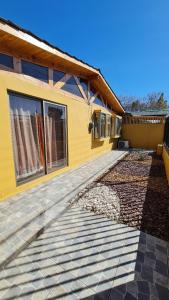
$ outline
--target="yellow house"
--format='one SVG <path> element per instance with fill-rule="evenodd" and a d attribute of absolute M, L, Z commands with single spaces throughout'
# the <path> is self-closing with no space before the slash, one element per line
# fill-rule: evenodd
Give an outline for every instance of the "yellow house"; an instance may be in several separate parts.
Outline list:
<path fill-rule="evenodd" d="M 121 116 L 124 112 L 123 108 L 115 95 L 99 70 L 68 54 L 58 49 L 27 31 L 4 19 L 0 19 L 0 138 L 0 199 L 32 187 L 90 159 L 111 149 L 115 148 L 121 131 Z"/>

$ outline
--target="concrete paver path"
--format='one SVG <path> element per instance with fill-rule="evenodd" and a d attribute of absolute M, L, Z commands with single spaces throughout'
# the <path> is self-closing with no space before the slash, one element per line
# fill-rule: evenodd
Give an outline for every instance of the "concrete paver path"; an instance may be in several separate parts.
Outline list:
<path fill-rule="evenodd" d="M 110 299 L 121 300 L 148 299 L 152 300 L 158 299 L 165 300 L 169 300 L 169 291 L 168 262 L 167 257 L 168 243 L 153 237 L 123 224 L 119 224 L 111 221 L 101 215 L 95 215 L 79 208 L 69 208 L 59 219 L 54 222 L 35 240 L 10 263 L 5 268 L 0 274 L 0 299 L 6 300 L 19 299 L 81 299 L 85 298 L 90 299 Z"/>
<path fill-rule="evenodd" d="M 116 163 L 128 152 L 125 151 L 113 150 L 94 159 L 87 162 L 82 165 L 67 172 L 29 190 L 8 199 L 0 203 L 0 269 L 7 263 L 41 232 L 45 227 L 49 225 L 51 221 L 59 217 L 66 210 L 69 205 L 69 201 L 76 196 L 76 194 L 98 176 Z"/>

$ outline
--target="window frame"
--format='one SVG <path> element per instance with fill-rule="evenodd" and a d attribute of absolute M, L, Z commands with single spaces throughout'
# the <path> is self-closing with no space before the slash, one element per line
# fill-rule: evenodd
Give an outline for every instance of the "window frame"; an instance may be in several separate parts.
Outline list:
<path fill-rule="evenodd" d="M 21 72 L 22 74 L 30 77 L 34 79 L 39 81 L 40 82 L 44 83 L 49 84 L 49 67 L 47 66 L 42 65 L 38 63 L 33 62 L 29 60 L 26 60 L 21 58 L 20 61 L 21 68 Z M 23 73 L 23 64 L 21 63 L 26 63 L 37 66 L 43 68 L 47 70 L 47 80 L 40 79 L 32 75 L 28 74 L 27 75 L 24 71 Z"/>
<path fill-rule="evenodd" d="M 68 166 L 69 165 L 68 148 L 68 112 L 67 105 L 55 102 L 42 98 L 38 98 L 38 97 L 26 94 L 11 90 L 7 90 L 8 99 L 9 115 L 10 113 L 10 95 L 17 95 L 24 98 L 40 102 L 41 106 L 43 125 L 42 123 L 43 131 L 43 137 L 44 157 L 45 164 L 44 168 L 44 171 L 33 176 L 28 176 L 30 177 L 25 178 L 25 180 L 17 181 L 16 170 L 14 166 L 16 186 L 19 186 L 26 183 L 34 180 L 41 177 L 57 171 L 62 169 Z M 47 103 L 54 105 L 60 106 L 65 108 L 65 144 L 66 142 L 65 151 L 65 155 L 66 153 L 65 160 L 66 162 L 64 166 L 54 168 L 50 171 L 48 171 L 47 164 L 47 153 L 46 146 L 45 127 L 45 115 L 44 104 Z M 13 161 L 15 165 L 14 149 L 13 150 Z M 12 134 L 11 125 L 10 127 L 11 137 L 11 142 L 12 140 Z"/>
<path fill-rule="evenodd" d="M 43 116 L 44 132 L 45 156 L 45 174 L 49 174 L 54 172 L 55 171 L 59 170 L 67 166 L 68 166 L 68 131 L 67 114 L 67 105 L 62 104 L 58 104 L 58 103 L 43 99 Z M 45 103 L 57 106 L 64 107 L 65 109 L 65 145 L 66 143 L 65 150 L 65 155 L 66 153 L 65 160 L 66 162 L 64 166 L 58 167 L 54 167 L 50 170 L 48 169 L 47 156 L 47 145 L 46 132 L 45 128 L 46 130 L 45 111 Z"/>
<path fill-rule="evenodd" d="M 93 138 L 96 140 L 103 140 L 107 138 L 111 138 L 112 126 L 111 120 L 112 116 L 109 114 L 104 113 L 106 112 L 99 111 L 95 110 L 97 111 L 94 111 L 93 120 L 93 125 L 94 123 L 93 130 Z M 104 117 L 105 122 L 104 127 L 105 125 L 104 131 L 105 132 L 103 136 L 101 127 L 102 126 L 101 119 L 104 114 Z M 109 133 L 108 132 L 108 125 L 110 126 Z M 108 121 L 109 118 L 109 123 Z"/>
<path fill-rule="evenodd" d="M 114 127 L 114 137 L 116 138 L 121 137 L 122 123 L 122 117 L 117 115 L 115 116 Z M 117 126 L 118 128 L 117 124 L 118 126 L 117 121 L 118 120 L 120 120 L 121 123 L 120 126 L 121 124 L 120 129 L 120 133 L 117 132 Z"/>
<path fill-rule="evenodd" d="M 0 63 L 1 68 L 6 69 L 4 70 L 14 71 L 14 58 L 13 55 L 8 54 L 3 52 L 0 52 L 0 56 L 2 53 L 2 55 L 12 58 L 12 65 L 13 67 L 7 66 L 4 64 Z"/>

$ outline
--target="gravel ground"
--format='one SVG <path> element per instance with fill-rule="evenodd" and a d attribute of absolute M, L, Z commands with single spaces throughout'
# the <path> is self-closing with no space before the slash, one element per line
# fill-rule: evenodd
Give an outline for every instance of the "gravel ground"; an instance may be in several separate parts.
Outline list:
<path fill-rule="evenodd" d="M 102 213 L 108 217 L 121 223 L 124 223 L 130 226 L 133 226 L 145 232 L 165 240 L 169 241 L 169 187 L 167 183 L 164 166 L 162 159 L 154 154 L 142 151 L 140 152 L 134 151 L 127 156 L 100 178 L 81 192 L 76 198 L 73 205 L 77 205 L 98 214 Z"/>
<path fill-rule="evenodd" d="M 117 195 L 116 191 L 114 191 L 108 186 L 104 184 L 97 182 L 90 185 L 86 188 L 80 193 L 78 195 L 75 202 L 75 205 L 77 205 L 88 210 L 97 214 L 103 214 L 107 216 L 107 217 L 117 221 L 119 219 L 120 215 L 120 200 Z"/>

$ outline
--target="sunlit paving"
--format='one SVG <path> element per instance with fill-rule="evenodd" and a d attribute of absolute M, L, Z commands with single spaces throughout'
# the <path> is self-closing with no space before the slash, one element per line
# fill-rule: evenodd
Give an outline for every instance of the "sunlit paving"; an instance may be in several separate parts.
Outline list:
<path fill-rule="evenodd" d="M 5 268 L 1 273 L 0 277 L 1 281 L 0 298 L 5 300 L 16 299 L 81 299 L 87 297 L 93 299 L 98 295 L 104 299 L 117 299 L 127 294 L 135 296 L 140 295 L 147 297 L 156 293 L 152 285 L 162 282 L 163 286 L 167 285 L 167 243 L 126 225 L 117 223 L 107 219 L 101 215 L 97 215 L 77 208 L 71 208 L 48 228 L 10 263 Z"/>

